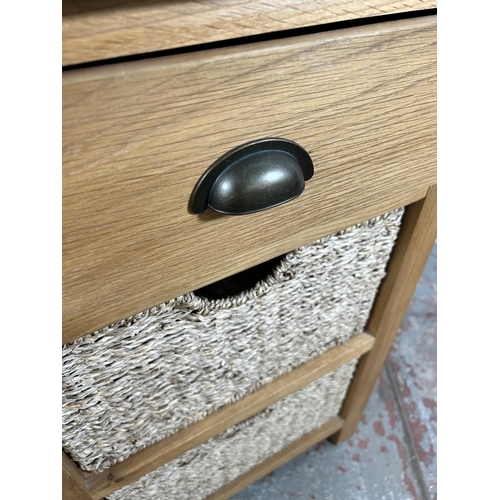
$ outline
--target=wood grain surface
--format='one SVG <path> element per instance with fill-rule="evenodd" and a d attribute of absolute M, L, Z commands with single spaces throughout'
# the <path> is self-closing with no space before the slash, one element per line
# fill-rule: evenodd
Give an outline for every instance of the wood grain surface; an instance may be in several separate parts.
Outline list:
<path fill-rule="evenodd" d="M 429 185 L 436 183 L 436 20 L 434 16 L 335 31 L 326 33 L 88 69 L 66 71 L 63 76 L 63 342 L 69 341 L 186 292 L 194 290 L 344 228 L 424 197 Z M 299 198 L 277 208 L 245 216 L 225 216 L 209 211 L 196 217 L 187 212 L 188 199 L 199 177 L 220 155 L 247 141 L 272 136 L 295 140 L 311 154 L 316 172 Z"/>
<path fill-rule="evenodd" d="M 314 0 L 281 0 L 272 2 L 261 0 L 190 0 L 180 2 L 176 0 L 63 0 L 63 65 L 67 65 L 162 50 L 259 34 L 355 19 L 435 8 L 436 0 Z"/>
<path fill-rule="evenodd" d="M 350 339 L 340 346 L 330 350 L 284 375 L 231 405 L 224 407 L 209 415 L 204 419 L 136 453 L 125 460 L 116 464 L 99 474 L 85 473 L 92 498 L 97 500 L 130 483 L 213 437 L 311 383 L 365 353 L 372 347 L 374 338 L 370 335 L 362 333 Z"/>
<path fill-rule="evenodd" d="M 83 474 L 83 473 L 67 455 L 63 451 L 62 456 L 62 496 L 63 500 L 93 500 L 88 491 Z"/>
<path fill-rule="evenodd" d="M 349 438 L 354 432 L 391 346 L 436 239 L 437 223 L 437 189 L 435 185 L 430 187 L 426 197 L 408 207 L 405 213 L 401 230 L 388 267 L 388 273 L 379 290 L 368 324 L 368 329 L 376 339 L 373 349 L 361 359 L 341 411 L 341 415 L 345 420 L 343 428 L 332 439 L 337 443 Z"/>
<path fill-rule="evenodd" d="M 318 429 L 306 435 L 293 443 L 289 446 L 259 464 L 246 473 L 236 479 L 205 499 L 206 500 L 226 500 L 251 484 L 295 457 L 331 434 L 339 430 L 343 424 L 343 419 L 336 417 Z"/>

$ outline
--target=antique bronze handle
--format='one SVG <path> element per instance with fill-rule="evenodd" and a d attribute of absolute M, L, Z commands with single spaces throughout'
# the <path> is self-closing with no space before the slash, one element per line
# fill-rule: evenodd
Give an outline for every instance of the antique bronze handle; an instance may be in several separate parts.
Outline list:
<path fill-rule="evenodd" d="M 298 144 L 290 140 L 278 138 L 264 138 L 244 144 L 230 151 L 218 159 L 201 177 L 194 188 L 189 205 L 189 212 L 196 214 L 204 212 L 207 207 L 224 214 L 239 215 L 252 213 L 268 209 L 290 201 L 299 196 L 305 188 L 305 182 L 313 176 L 314 170 L 312 161 L 308 153 Z"/>

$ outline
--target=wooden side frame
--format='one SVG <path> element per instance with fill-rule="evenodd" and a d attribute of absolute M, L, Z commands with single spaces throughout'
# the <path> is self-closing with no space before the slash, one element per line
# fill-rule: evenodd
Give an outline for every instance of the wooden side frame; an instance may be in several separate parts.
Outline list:
<path fill-rule="evenodd" d="M 380 288 L 366 329 L 375 337 L 375 344 L 372 350 L 361 359 L 350 387 L 340 415 L 345 421 L 342 429 L 330 439 L 336 444 L 343 441 L 351 436 L 354 432 L 386 358 L 413 294 L 437 236 L 437 185 L 433 185 L 429 189 L 425 198 L 417 202 L 407 206 L 399 236 L 393 251 L 386 276 Z"/>
<path fill-rule="evenodd" d="M 340 417 L 304 437 L 252 469 L 210 496 L 210 500 L 227 498 L 300 453 L 313 444 L 328 436 L 336 444 L 348 438 L 353 434 L 387 356 L 436 238 L 437 228 L 437 185 L 429 187 L 426 197 L 417 202 L 407 206 L 400 233 L 389 264 L 387 275 L 380 288 L 368 324 L 368 332 L 372 335 L 360 334 L 339 348 L 333 349 L 287 374 L 234 404 L 217 411 L 202 421 L 138 453 L 101 474 L 90 474 L 82 472 L 68 456 L 63 453 L 63 500 L 99 500 L 183 453 L 315 380 L 361 354 L 362 356 L 341 411 Z"/>

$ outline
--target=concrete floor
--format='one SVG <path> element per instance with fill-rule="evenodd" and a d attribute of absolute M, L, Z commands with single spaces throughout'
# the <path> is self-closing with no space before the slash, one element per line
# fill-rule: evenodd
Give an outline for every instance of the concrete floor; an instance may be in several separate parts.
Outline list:
<path fill-rule="evenodd" d="M 233 497 L 233 500 L 309 499 L 316 500 L 407 500 L 418 499 L 433 500 L 437 498 L 436 467 L 436 270 L 437 245 L 432 252 L 386 363 L 370 398 L 361 421 L 353 437 L 340 445 L 336 446 L 327 441 L 323 441 Z"/>

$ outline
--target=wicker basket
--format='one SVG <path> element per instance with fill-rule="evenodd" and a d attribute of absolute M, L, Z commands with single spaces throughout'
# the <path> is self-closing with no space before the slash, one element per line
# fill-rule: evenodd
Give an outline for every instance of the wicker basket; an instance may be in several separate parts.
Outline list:
<path fill-rule="evenodd" d="M 333 372 L 278 402 L 259 413 L 189 451 L 154 471 L 107 497 L 110 500 L 201 500 L 248 471 L 253 467 L 308 433 L 320 427 L 337 415 L 346 392 L 357 360 L 353 360 Z"/>
<path fill-rule="evenodd" d="M 113 464 L 199 420 L 219 408 L 235 401 L 362 331 L 366 322 L 399 229 L 403 209 L 398 209 L 302 247 L 283 256 L 270 273 L 249 289 L 227 298 L 212 300 L 193 293 L 184 295 L 65 345 L 63 349 L 63 447 L 84 470 L 94 472 L 104 470 Z M 280 440 L 268 445 L 273 449 L 284 444 Z"/>

